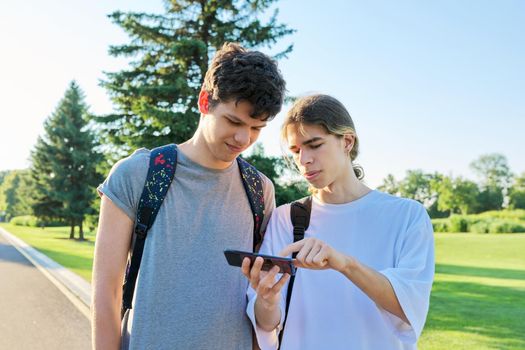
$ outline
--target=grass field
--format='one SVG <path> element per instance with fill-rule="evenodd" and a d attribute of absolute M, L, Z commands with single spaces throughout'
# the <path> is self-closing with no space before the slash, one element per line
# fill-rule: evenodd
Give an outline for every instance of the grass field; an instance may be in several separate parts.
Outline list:
<path fill-rule="evenodd" d="M 1 223 L 0 226 L 23 240 L 30 245 L 60 264 L 68 268 L 91 283 L 92 264 L 94 247 L 94 234 L 86 233 L 85 235 L 86 241 L 69 240 L 69 227 L 61 227 L 39 228 L 19 226 Z"/>
<path fill-rule="evenodd" d="M 431 297 L 431 305 L 425 329 L 419 343 L 419 350 L 448 350 L 473 349 L 478 350 L 525 349 L 525 234 L 439 234 L 435 235 L 436 249 L 436 275 Z M 58 262 L 90 281 L 94 243 L 94 235 L 86 234 L 87 241 L 83 242 L 69 240 L 69 228 L 32 228 L 0 224 L 3 227 Z"/>
<path fill-rule="evenodd" d="M 425 329 L 419 343 L 419 349 L 425 350 L 450 349 L 525 349 L 525 234 L 436 234 L 436 274 L 431 297 L 431 305 Z"/>

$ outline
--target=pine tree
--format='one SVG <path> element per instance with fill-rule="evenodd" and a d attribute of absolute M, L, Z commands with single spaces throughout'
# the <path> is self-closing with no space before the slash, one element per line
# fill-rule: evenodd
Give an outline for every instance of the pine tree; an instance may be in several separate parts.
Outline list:
<path fill-rule="evenodd" d="M 107 141 L 125 152 L 138 147 L 152 147 L 167 143 L 183 141 L 191 137 L 197 126 L 198 120 L 197 98 L 209 62 L 214 53 L 226 42 L 237 42 L 248 48 L 269 47 L 279 39 L 295 31 L 282 24 L 277 24 L 277 9 L 265 24 L 257 19 L 278 0 L 247 0 L 243 1 L 223 0 L 173 0 L 165 2 L 165 14 L 126 13 L 116 12 L 109 15 L 110 19 L 125 30 L 131 38 L 131 44 L 110 47 L 110 54 L 116 57 L 133 57 L 130 69 L 106 74 L 107 79 L 101 83 L 108 91 L 116 107 L 117 113 L 95 118 L 100 122 Z M 274 57 L 283 57 L 293 49 L 291 45 Z"/>
<path fill-rule="evenodd" d="M 35 185 L 35 202 L 33 209 L 36 216 L 45 219 L 59 219 L 67 222 L 70 227 L 70 239 L 74 238 L 75 226 L 79 226 L 79 239 L 83 240 L 83 226 L 84 216 L 92 212 L 91 203 L 96 198 L 94 187 L 103 180 L 95 168 L 103 159 L 102 155 L 93 150 L 96 146 L 94 136 L 87 126 L 88 122 L 86 115 L 87 107 L 84 102 L 84 96 L 77 84 L 73 81 L 54 112 L 44 123 L 45 134 L 39 138 L 31 156 L 32 160 L 31 172 Z"/>

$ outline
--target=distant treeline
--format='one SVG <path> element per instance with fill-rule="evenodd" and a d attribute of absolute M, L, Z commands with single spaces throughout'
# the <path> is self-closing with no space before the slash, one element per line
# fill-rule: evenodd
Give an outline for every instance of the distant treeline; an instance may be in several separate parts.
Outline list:
<path fill-rule="evenodd" d="M 474 214 L 507 208 L 512 209 L 525 209 L 525 173 L 518 175 L 513 174 L 504 155 L 498 154 L 489 154 L 481 156 L 470 164 L 470 167 L 477 176 L 479 181 L 474 181 L 460 177 L 453 177 L 438 173 L 426 173 L 420 170 L 408 170 L 404 179 L 396 180 L 393 175 L 387 175 L 379 189 L 392 194 L 416 200 L 424 204 L 432 218 L 443 218 L 455 214 Z"/>

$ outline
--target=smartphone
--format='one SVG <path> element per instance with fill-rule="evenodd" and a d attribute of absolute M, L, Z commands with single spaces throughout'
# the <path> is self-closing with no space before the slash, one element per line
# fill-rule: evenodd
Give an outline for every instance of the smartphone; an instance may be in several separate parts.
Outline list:
<path fill-rule="evenodd" d="M 265 271 L 269 270 L 274 266 L 278 266 L 280 269 L 279 273 L 287 273 L 291 275 L 295 275 L 296 268 L 294 266 L 291 258 L 285 258 L 276 256 L 272 256 L 243 251 L 233 250 L 225 250 L 224 253 L 227 260 L 230 265 L 240 267 L 242 266 L 242 263 L 245 257 L 249 258 L 251 261 L 251 267 L 257 257 L 262 257 L 264 261 L 261 269 Z"/>

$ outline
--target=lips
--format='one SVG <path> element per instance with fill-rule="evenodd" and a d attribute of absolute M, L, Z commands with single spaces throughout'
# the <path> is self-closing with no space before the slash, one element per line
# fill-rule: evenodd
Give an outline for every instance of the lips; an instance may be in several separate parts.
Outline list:
<path fill-rule="evenodd" d="M 241 153 L 244 149 L 244 148 L 231 145 L 227 143 L 226 144 L 227 146 L 232 153 Z"/>
<path fill-rule="evenodd" d="M 305 173 L 304 172 L 304 176 L 308 182 L 316 178 L 321 172 L 322 171 L 309 171 Z"/>

